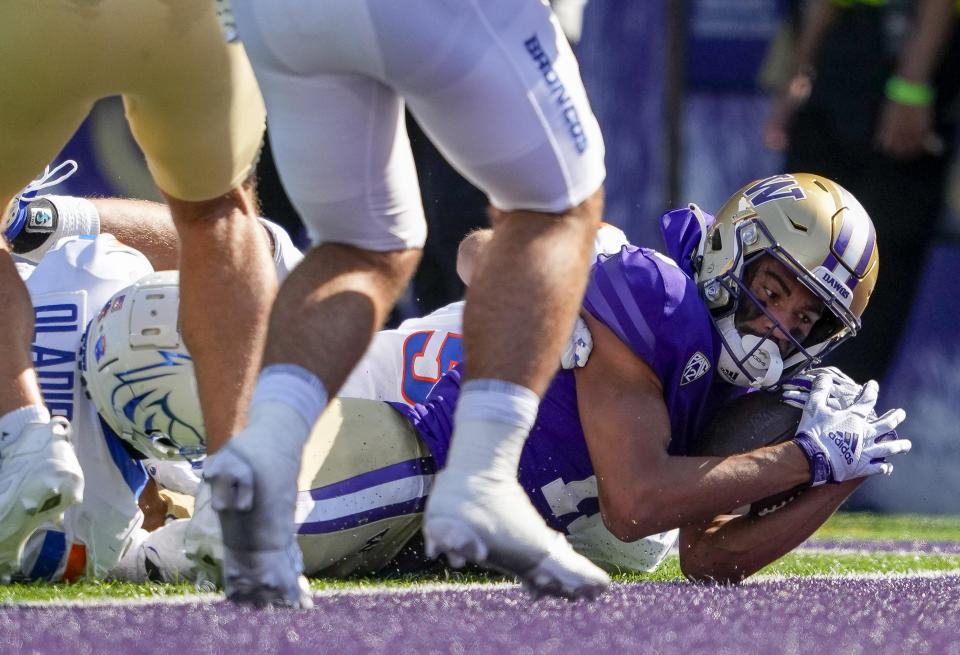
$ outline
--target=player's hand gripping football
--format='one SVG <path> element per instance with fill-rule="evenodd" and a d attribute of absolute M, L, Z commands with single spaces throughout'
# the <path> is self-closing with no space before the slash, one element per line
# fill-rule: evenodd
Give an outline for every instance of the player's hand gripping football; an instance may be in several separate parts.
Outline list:
<path fill-rule="evenodd" d="M 870 417 L 877 398 L 878 386 L 875 381 L 868 381 L 848 407 L 838 407 L 829 399 L 836 386 L 831 373 L 822 373 L 815 378 L 794 440 L 809 460 L 812 474 L 811 484 L 815 486 L 827 482 L 836 482 L 878 474 L 891 474 L 893 467 L 885 458 L 894 455 L 908 452 L 912 445 L 910 441 L 896 436 L 895 429 L 906 416 L 903 409 L 891 410 L 878 417 Z"/>
<path fill-rule="evenodd" d="M 806 404 L 815 379 L 820 375 L 826 374 L 831 377 L 832 385 L 827 398 L 828 404 L 834 409 L 844 409 L 853 404 L 863 389 L 863 385 L 859 384 L 839 369 L 833 366 L 813 368 L 809 369 L 784 382 L 781 387 L 783 392 L 782 397 L 784 403 L 803 410 Z"/>

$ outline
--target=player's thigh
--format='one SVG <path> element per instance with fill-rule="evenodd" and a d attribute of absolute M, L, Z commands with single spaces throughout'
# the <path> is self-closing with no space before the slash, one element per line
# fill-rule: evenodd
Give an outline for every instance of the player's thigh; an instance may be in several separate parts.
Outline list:
<path fill-rule="evenodd" d="M 504 210 L 522 209 L 559 213 L 582 202 L 601 186 L 605 173 L 603 162 L 604 148 L 600 129 L 590 107 L 574 55 L 546 4 L 536 0 L 493 0 L 489 2 L 435 2 L 426 4 L 445 10 L 444 21 L 423 21 L 419 41 L 430 45 L 418 51 L 409 47 L 403 33 L 418 28 L 397 15 L 379 26 L 387 74 L 404 97 L 420 125 L 449 161 L 488 194 L 493 205 Z"/>
<path fill-rule="evenodd" d="M 419 529 L 423 508 L 433 475 L 433 460 L 409 422 L 387 404 L 376 401 L 353 399 L 336 399 L 327 410 L 312 433 L 305 449 L 299 482 L 296 524 L 306 572 L 310 574 L 343 575 L 355 572 L 373 572 L 387 564 Z"/>
<path fill-rule="evenodd" d="M 307 226 L 314 243 L 337 242 L 380 251 L 422 247 L 426 232 L 415 166 L 406 133 L 403 100 L 379 77 L 379 56 L 364 3 L 351 0 L 234 0 L 234 12 L 239 32 L 258 76 L 267 106 L 272 151 L 286 191 Z"/>
<path fill-rule="evenodd" d="M 71 15 L 61 16 L 42 5 L 24 0 L 11 0 L 0 5 L 0 85 L 4 97 L 0 102 L 0 208 L 49 164 L 84 120 L 98 94 L 89 90 L 87 81 L 72 67 L 70 58 L 60 48 L 61 43 L 66 43 L 66 52 L 71 52 L 70 43 L 79 24 Z"/>
<path fill-rule="evenodd" d="M 285 189 L 306 225 L 313 243 L 332 242 L 345 243 L 370 250 L 383 251 L 422 247 L 426 237 L 426 229 L 415 166 L 406 133 L 403 102 L 394 92 L 377 81 L 363 75 L 350 73 L 293 77 L 282 72 L 260 71 L 260 77 L 268 107 L 268 121 L 273 155 Z"/>
<path fill-rule="evenodd" d="M 134 136 L 143 150 L 156 183 L 166 193 L 181 200 L 198 201 L 214 198 L 238 186 L 253 172 L 265 129 L 265 110 L 253 71 L 241 44 L 225 42 L 212 2 L 197 2 L 193 0 L 166 0 L 162 3 L 135 0 L 134 4 L 147 5 L 143 19 L 152 22 L 144 49 L 150 57 L 130 63 L 123 89 L 125 109 Z"/>

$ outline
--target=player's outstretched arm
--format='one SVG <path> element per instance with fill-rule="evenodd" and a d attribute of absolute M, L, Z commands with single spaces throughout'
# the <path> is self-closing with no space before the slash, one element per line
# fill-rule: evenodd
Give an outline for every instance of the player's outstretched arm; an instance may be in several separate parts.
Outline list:
<path fill-rule="evenodd" d="M 172 270 L 177 268 L 178 246 L 178 237 L 171 218 L 167 204 L 142 200 L 114 198 L 91 198 L 90 201 L 100 215 L 100 232 L 113 234 L 119 241 L 143 253 L 148 259 L 156 270 Z"/>
<path fill-rule="evenodd" d="M 811 489 L 780 510 L 761 516 L 755 514 L 721 515 L 701 524 L 688 526 L 680 530 L 679 549 L 681 570 L 688 579 L 698 582 L 737 583 L 789 552 L 813 534 L 840 506 L 845 500 L 866 478 L 860 478 L 846 482 Z"/>
<path fill-rule="evenodd" d="M 178 268 L 179 239 L 167 204 L 145 200 L 125 198 L 83 198 L 49 195 L 35 201 L 55 210 L 61 227 L 50 233 L 42 243 L 31 243 L 29 252 L 22 249 L 15 250 L 18 254 L 36 262 L 62 237 L 76 235 L 91 227 L 98 233 L 112 234 L 121 242 L 139 251 L 145 255 L 155 270 L 172 270 Z M 278 247 L 268 229 L 263 231 L 272 248 Z"/>
<path fill-rule="evenodd" d="M 811 478 L 810 467 L 801 450 L 792 443 L 779 444 L 732 457 L 688 457 L 670 456 L 667 451 L 671 437 L 670 422 L 660 383 L 654 371 L 631 351 L 609 328 L 587 314 L 585 319 L 593 336 L 593 350 L 585 367 L 576 370 L 578 406 L 592 464 L 597 477 L 600 508 L 605 526 L 621 540 L 631 541 L 666 530 L 707 521 L 721 513 L 808 482 Z"/>

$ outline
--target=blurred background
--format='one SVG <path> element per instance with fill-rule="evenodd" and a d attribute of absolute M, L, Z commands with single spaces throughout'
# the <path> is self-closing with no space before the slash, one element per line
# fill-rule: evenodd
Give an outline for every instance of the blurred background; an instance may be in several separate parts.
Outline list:
<path fill-rule="evenodd" d="M 935 59 L 933 138 L 919 157 L 879 157 L 875 134 L 884 109 L 884 82 L 898 71 L 911 38 L 919 38 L 918 6 L 926 0 L 644 0 L 553 0 L 554 7 L 578 57 L 584 82 L 604 134 L 607 149 L 606 222 L 620 226 L 634 244 L 660 248 L 659 217 L 667 209 L 693 202 L 714 213 L 732 193 L 751 180 L 799 167 L 831 177 L 854 192 L 877 223 L 881 262 L 878 291 L 864 315 L 865 333 L 839 350 L 850 353 L 837 364 L 861 380 L 873 376 L 881 381 L 881 406 L 904 406 L 908 416 L 900 431 L 913 440 L 915 453 L 899 462 L 891 479 L 870 480 L 848 503 L 848 509 L 960 514 L 960 296 L 960 179 L 954 154 L 960 62 L 956 30 L 948 31 Z M 392 320 L 425 313 L 459 298 L 463 291 L 454 269 L 456 244 L 467 231 L 487 224 L 485 197 L 445 164 L 411 119 L 408 124 L 419 170 L 430 231 L 421 269 Z M 80 169 L 57 193 L 161 199 L 128 132 L 119 98 L 101 101 L 58 159 L 77 159 Z M 263 214 L 282 224 L 303 245 L 299 219 L 284 197 L 266 147 L 258 171 Z M 812 54 L 803 49 L 814 5 L 823 2 L 832 20 Z M 782 121 L 784 102 L 796 114 Z"/>

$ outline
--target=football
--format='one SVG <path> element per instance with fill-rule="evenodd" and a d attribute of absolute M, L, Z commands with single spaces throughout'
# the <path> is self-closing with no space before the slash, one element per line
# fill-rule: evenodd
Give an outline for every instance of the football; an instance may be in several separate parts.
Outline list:
<path fill-rule="evenodd" d="M 724 457 L 791 440 L 795 435 L 803 410 L 782 402 L 778 392 L 756 391 L 741 396 L 720 409 L 702 433 L 689 454 L 696 456 L 717 456 Z M 762 516 L 782 508 L 797 498 L 807 486 L 802 485 L 751 503 L 750 513 Z"/>

